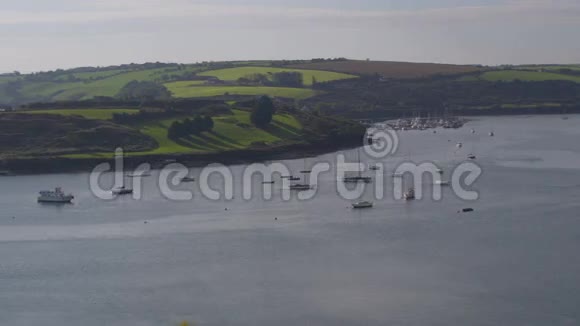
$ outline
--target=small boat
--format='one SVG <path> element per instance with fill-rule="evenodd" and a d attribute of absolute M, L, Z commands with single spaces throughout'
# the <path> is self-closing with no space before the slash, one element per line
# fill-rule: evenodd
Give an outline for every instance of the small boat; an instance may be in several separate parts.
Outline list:
<path fill-rule="evenodd" d="M 468 159 L 473 160 L 475 160 L 477 158 L 474 154 L 470 154 L 469 156 L 468 154 Z"/>
<path fill-rule="evenodd" d="M 355 209 L 362 209 L 371 208 L 373 207 L 373 203 L 368 201 L 360 201 L 362 202 L 357 202 L 352 204 L 352 208 Z"/>
<path fill-rule="evenodd" d="M 294 181 L 298 181 L 301 179 L 298 177 L 291 177 L 287 180 Z"/>
<path fill-rule="evenodd" d="M 112 190 L 112 194 L 115 195 L 126 195 L 131 194 L 133 193 L 133 189 L 127 188 L 123 186 L 121 187 L 119 187 Z"/>
<path fill-rule="evenodd" d="M 263 181 L 262 184 L 273 184 L 276 182 L 272 181 Z"/>
<path fill-rule="evenodd" d="M 343 180 L 344 183 L 370 183 L 372 182 L 372 178 L 371 177 L 361 176 L 355 176 L 353 177 L 344 177 Z"/>
<path fill-rule="evenodd" d="M 402 178 L 404 174 L 402 173 L 393 173 L 392 176 L 394 178 Z"/>
<path fill-rule="evenodd" d="M 305 191 L 313 189 L 311 185 L 303 184 L 292 184 L 294 185 L 290 185 L 290 190 Z"/>
<path fill-rule="evenodd" d="M 180 178 L 182 179 L 179 181 L 184 183 L 187 182 L 195 182 L 195 178 L 187 176 L 187 177 Z"/>
<path fill-rule="evenodd" d="M 436 173 L 440 174 L 444 174 L 444 171 L 441 169 L 436 169 Z"/>
<path fill-rule="evenodd" d="M 412 188 L 405 192 L 404 195 L 404 199 L 408 201 L 411 200 L 413 200 L 417 197 L 415 197 L 415 192 L 413 188 Z"/>
<path fill-rule="evenodd" d="M 343 178 L 343 182 L 346 183 L 370 183 L 372 182 L 372 178 L 367 176 L 363 176 L 361 171 L 359 168 L 358 175 L 356 176 L 347 176 Z M 360 150 L 357 150 L 358 161 L 359 167 L 361 163 L 360 154 Z"/>
<path fill-rule="evenodd" d="M 309 170 L 302 170 L 304 171 L 300 171 L 300 173 L 305 174 L 309 174 L 312 172 Z"/>
<path fill-rule="evenodd" d="M 495 135 L 495 133 L 494 132 L 490 132 L 489 135 L 490 137 L 494 137 Z"/>
<path fill-rule="evenodd" d="M 133 178 L 144 177 L 150 177 L 151 175 L 151 173 L 149 172 L 144 172 L 140 173 L 137 173 L 127 174 L 127 177 Z"/>
<path fill-rule="evenodd" d="M 460 210 L 459 213 L 467 213 L 474 212 L 474 209 L 472 208 L 464 208 Z"/>
<path fill-rule="evenodd" d="M 74 198 L 75 197 L 71 194 L 65 194 L 60 187 L 56 187 L 54 191 L 40 191 L 37 199 L 39 203 L 71 203 Z"/>
<path fill-rule="evenodd" d="M 471 133 L 474 134 L 477 132 L 473 129 L 471 129 Z"/>
<path fill-rule="evenodd" d="M 448 181 L 442 180 L 438 180 L 434 183 L 437 185 L 444 186 L 450 186 L 450 182 Z"/>
<path fill-rule="evenodd" d="M 370 170 L 375 171 L 380 170 L 380 167 L 376 165 L 371 165 L 369 168 Z"/>
<path fill-rule="evenodd" d="M 457 143 L 456 147 L 458 148 L 462 148 L 463 147 L 463 143 L 459 142 L 460 143 Z"/>

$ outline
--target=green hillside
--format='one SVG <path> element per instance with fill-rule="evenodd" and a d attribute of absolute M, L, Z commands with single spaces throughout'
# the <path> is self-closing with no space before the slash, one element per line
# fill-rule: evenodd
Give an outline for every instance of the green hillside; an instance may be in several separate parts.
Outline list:
<path fill-rule="evenodd" d="M 274 97 L 279 97 L 299 99 L 304 99 L 315 95 L 318 93 L 312 89 L 304 88 L 270 87 L 258 86 L 199 86 L 199 83 L 188 81 L 182 81 L 180 82 L 176 82 L 164 84 L 173 95 L 173 97 L 180 98 L 210 97 L 214 96 L 235 95 L 268 95 Z"/>
<path fill-rule="evenodd" d="M 269 67 L 239 67 L 233 68 L 207 71 L 198 74 L 202 76 L 211 76 L 226 81 L 235 81 L 243 77 L 254 74 L 261 74 L 268 75 L 281 72 L 300 72 L 303 76 L 304 84 L 308 86 L 312 85 L 313 78 L 318 82 L 325 82 L 344 79 L 357 78 L 357 76 L 353 75 L 328 71 L 315 70 L 292 69 Z"/>

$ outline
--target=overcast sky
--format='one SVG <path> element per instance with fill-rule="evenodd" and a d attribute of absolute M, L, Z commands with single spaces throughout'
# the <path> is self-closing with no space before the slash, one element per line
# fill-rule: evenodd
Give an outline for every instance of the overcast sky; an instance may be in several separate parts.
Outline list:
<path fill-rule="evenodd" d="M 283 59 L 306 59 L 316 57 L 343 57 L 363 59 L 426 62 L 498 64 L 511 63 L 580 63 L 580 0 L 478 0 L 470 1 L 448 0 L 437 1 L 419 0 L 189 0 L 3 0 L 0 12 L 0 72 L 19 70 L 24 72 L 81 66 L 91 66 L 153 61 L 189 63 L 210 60 Z"/>

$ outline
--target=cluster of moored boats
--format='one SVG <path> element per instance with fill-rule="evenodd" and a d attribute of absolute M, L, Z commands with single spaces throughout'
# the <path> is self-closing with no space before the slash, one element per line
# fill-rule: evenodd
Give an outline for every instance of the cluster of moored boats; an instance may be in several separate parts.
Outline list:
<path fill-rule="evenodd" d="M 395 130 L 423 130 L 439 128 L 451 129 L 455 129 L 460 128 L 466 123 L 466 120 L 458 117 L 442 118 L 428 118 L 414 117 L 416 118 L 404 119 L 399 119 L 388 123 L 386 125 Z"/>

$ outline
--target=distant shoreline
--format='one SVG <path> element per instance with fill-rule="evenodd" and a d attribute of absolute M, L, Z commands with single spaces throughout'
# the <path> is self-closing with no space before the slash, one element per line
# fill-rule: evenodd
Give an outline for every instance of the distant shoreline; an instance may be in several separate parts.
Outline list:
<path fill-rule="evenodd" d="M 337 144 L 327 141 L 323 141 L 313 144 L 296 144 L 277 147 L 269 147 L 261 149 L 252 149 L 236 150 L 216 153 L 194 154 L 157 155 L 143 156 L 129 156 L 124 159 L 125 170 L 131 170 L 144 163 L 149 163 L 152 169 L 159 169 L 171 163 L 181 163 L 190 168 L 206 166 L 215 163 L 226 165 L 232 165 L 256 163 L 275 160 L 289 160 L 315 156 L 333 152 L 344 149 L 354 148 L 363 145 L 363 138 Z M 10 174 L 3 177 L 25 175 L 30 175 L 91 172 L 96 166 L 102 163 L 109 163 L 114 166 L 114 158 L 76 158 L 49 157 L 45 158 L 26 158 L 6 159 L 0 162 L 0 170 Z"/>

